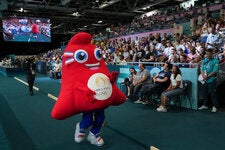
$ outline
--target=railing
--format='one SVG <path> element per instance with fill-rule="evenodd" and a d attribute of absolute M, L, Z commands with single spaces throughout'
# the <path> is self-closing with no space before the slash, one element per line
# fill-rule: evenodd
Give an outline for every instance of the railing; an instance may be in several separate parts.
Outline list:
<path fill-rule="evenodd" d="M 221 63 L 219 65 L 219 71 L 218 76 L 217 85 L 219 85 L 225 81 L 225 62 Z"/>
<path fill-rule="evenodd" d="M 116 63 L 116 65 L 121 65 L 134 66 L 140 63 L 147 65 L 145 66 L 150 66 L 159 67 L 164 65 L 166 63 L 162 62 L 122 62 L 120 63 Z M 172 65 L 176 65 L 180 67 L 181 68 L 194 68 L 199 67 L 198 64 L 199 63 L 171 63 Z"/>
<path fill-rule="evenodd" d="M 223 56 L 220 54 L 224 51 L 220 51 L 216 53 L 213 55 L 214 58 L 220 60 L 218 61 L 223 62 L 219 64 L 219 71 L 217 79 L 217 86 L 224 82 L 225 80 L 225 61 L 223 61 L 225 58 L 220 57 Z"/>

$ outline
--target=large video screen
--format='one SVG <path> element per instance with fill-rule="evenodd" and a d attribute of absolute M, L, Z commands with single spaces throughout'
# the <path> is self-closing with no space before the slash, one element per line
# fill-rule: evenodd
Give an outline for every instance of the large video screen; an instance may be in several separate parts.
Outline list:
<path fill-rule="evenodd" d="M 51 42 L 51 26 L 50 19 L 45 18 L 25 17 L 18 17 L 12 16 L 14 17 L 3 17 L 2 21 L 3 29 L 3 37 L 4 41 L 21 42 Z"/>

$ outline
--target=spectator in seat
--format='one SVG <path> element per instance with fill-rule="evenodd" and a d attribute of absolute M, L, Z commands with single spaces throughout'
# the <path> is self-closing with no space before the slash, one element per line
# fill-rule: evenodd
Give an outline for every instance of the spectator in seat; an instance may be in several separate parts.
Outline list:
<path fill-rule="evenodd" d="M 189 68 L 189 64 L 187 62 L 187 55 L 183 54 L 181 56 L 180 54 L 180 58 L 179 65 L 177 65 L 181 68 Z"/>
<path fill-rule="evenodd" d="M 201 44 L 205 44 L 209 33 L 208 32 L 208 24 L 209 23 L 205 22 L 201 30 L 201 34 L 200 37 L 201 35 L 200 40 L 201 40 Z"/>
<path fill-rule="evenodd" d="M 220 63 L 225 62 L 225 43 L 222 49 L 224 50 L 222 51 L 221 52 L 218 56 Z"/>
<path fill-rule="evenodd" d="M 157 40 L 156 39 L 152 42 L 155 44 L 156 55 L 157 57 L 162 56 L 165 48 L 164 45 Z"/>
<path fill-rule="evenodd" d="M 143 86 L 142 87 L 140 91 L 141 91 L 141 98 L 145 96 L 147 98 L 144 100 L 142 100 L 143 104 L 147 104 L 149 102 L 148 99 L 152 97 L 151 96 L 152 94 L 158 92 L 156 93 L 160 94 L 169 86 L 170 80 L 170 75 L 171 75 L 170 71 L 172 67 L 172 66 L 168 61 L 164 64 L 163 69 L 162 71 L 161 71 L 153 77 L 153 83 L 147 84 Z"/>
<path fill-rule="evenodd" d="M 189 63 L 190 62 L 195 59 L 196 55 L 197 56 L 195 47 L 193 47 L 190 49 L 190 53 L 188 54 L 187 55 Z"/>
<path fill-rule="evenodd" d="M 166 57 L 168 58 L 171 53 L 171 50 L 174 49 L 174 48 L 171 43 L 170 41 L 167 41 L 166 45 L 168 46 L 164 49 L 164 52 L 163 52 Z"/>
<path fill-rule="evenodd" d="M 55 78 L 53 79 L 57 79 L 61 78 L 61 66 L 60 61 L 61 60 L 57 59 L 54 65 L 53 71 L 52 69 L 50 72 L 50 77 Z"/>
<path fill-rule="evenodd" d="M 179 58 L 179 55 L 177 53 L 175 48 L 172 48 L 170 51 L 170 55 L 168 57 L 168 61 L 170 61 L 171 63 L 172 58 L 177 57 L 175 58 Z"/>
<path fill-rule="evenodd" d="M 133 82 L 133 80 L 135 77 L 137 73 L 137 72 L 134 67 L 130 67 L 129 69 L 130 73 L 128 78 L 125 78 L 123 83 L 125 84 L 126 88 L 126 96 L 129 97 L 130 95 L 130 87 Z"/>
<path fill-rule="evenodd" d="M 150 47 L 147 45 L 144 50 L 145 50 L 145 54 L 143 58 L 142 57 L 141 62 L 147 62 L 145 63 L 151 62 L 155 62 L 155 59 L 154 54 L 151 50 L 150 52 Z M 148 65 L 152 65 L 150 64 L 145 64 Z"/>
<path fill-rule="evenodd" d="M 190 68 L 192 68 L 196 67 L 196 66 L 192 64 L 197 63 L 198 63 L 199 66 L 201 66 L 202 57 L 200 55 L 196 55 L 196 57 L 192 60 L 190 62 Z"/>
<path fill-rule="evenodd" d="M 158 112 L 167 112 L 167 110 L 166 106 L 168 98 L 174 96 L 178 94 L 181 94 L 183 92 L 183 88 L 181 72 L 179 68 L 179 67 L 174 65 L 172 68 L 172 74 L 170 78 L 170 84 L 168 88 L 161 94 L 161 104 L 157 109 Z"/>
<path fill-rule="evenodd" d="M 220 33 L 215 32 L 215 28 L 214 27 L 210 27 L 209 30 L 209 34 L 206 41 L 206 45 L 205 45 L 207 49 L 211 48 L 212 50 L 212 48 L 217 50 L 218 52 L 219 48 L 223 47 L 220 45 L 224 43 L 222 43 L 222 38 L 220 34 Z"/>
<path fill-rule="evenodd" d="M 200 58 L 204 58 L 205 54 L 205 48 L 206 47 L 202 46 L 199 48 L 200 49 L 196 51 L 196 54 L 200 56 L 202 57 Z"/>
<path fill-rule="evenodd" d="M 151 83 L 151 77 L 150 73 L 146 68 L 144 64 L 140 63 L 139 62 L 138 68 L 139 66 L 139 70 L 136 75 L 135 78 L 134 78 L 130 88 L 130 95 L 131 100 L 135 100 L 138 99 L 138 95 L 137 95 L 139 90 L 141 89 L 143 85 Z"/>

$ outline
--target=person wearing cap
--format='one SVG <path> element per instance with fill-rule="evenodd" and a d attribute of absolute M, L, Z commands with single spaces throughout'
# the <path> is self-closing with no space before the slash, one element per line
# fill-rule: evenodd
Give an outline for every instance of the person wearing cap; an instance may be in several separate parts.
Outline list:
<path fill-rule="evenodd" d="M 198 110 L 208 109 L 208 101 L 207 97 L 209 93 L 212 105 L 212 112 L 217 112 L 218 104 L 217 96 L 216 91 L 216 81 L 218 70 L 219 61 L 217 59 L 213 58 L 213 49 L 207 49 L 206 52 L 206 58 L 202 61 L 201 72 L 202 78 L 203 76 L 204 83 L 202 87 L 203 95 L 203 105 L 197 109 L 200 109 Z"/>

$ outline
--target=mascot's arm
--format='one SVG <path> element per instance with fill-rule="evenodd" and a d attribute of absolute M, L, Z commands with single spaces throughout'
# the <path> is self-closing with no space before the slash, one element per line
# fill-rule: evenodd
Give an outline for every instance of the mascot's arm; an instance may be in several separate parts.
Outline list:
<path fill-rule="evenodd" d="M 111 84 L 115 83 L 118 76 L 118 72 L 117 71 L 113 71 L 112 73 L 108 75 L 109 78 L 111 83 L 113 83 Z"/>

